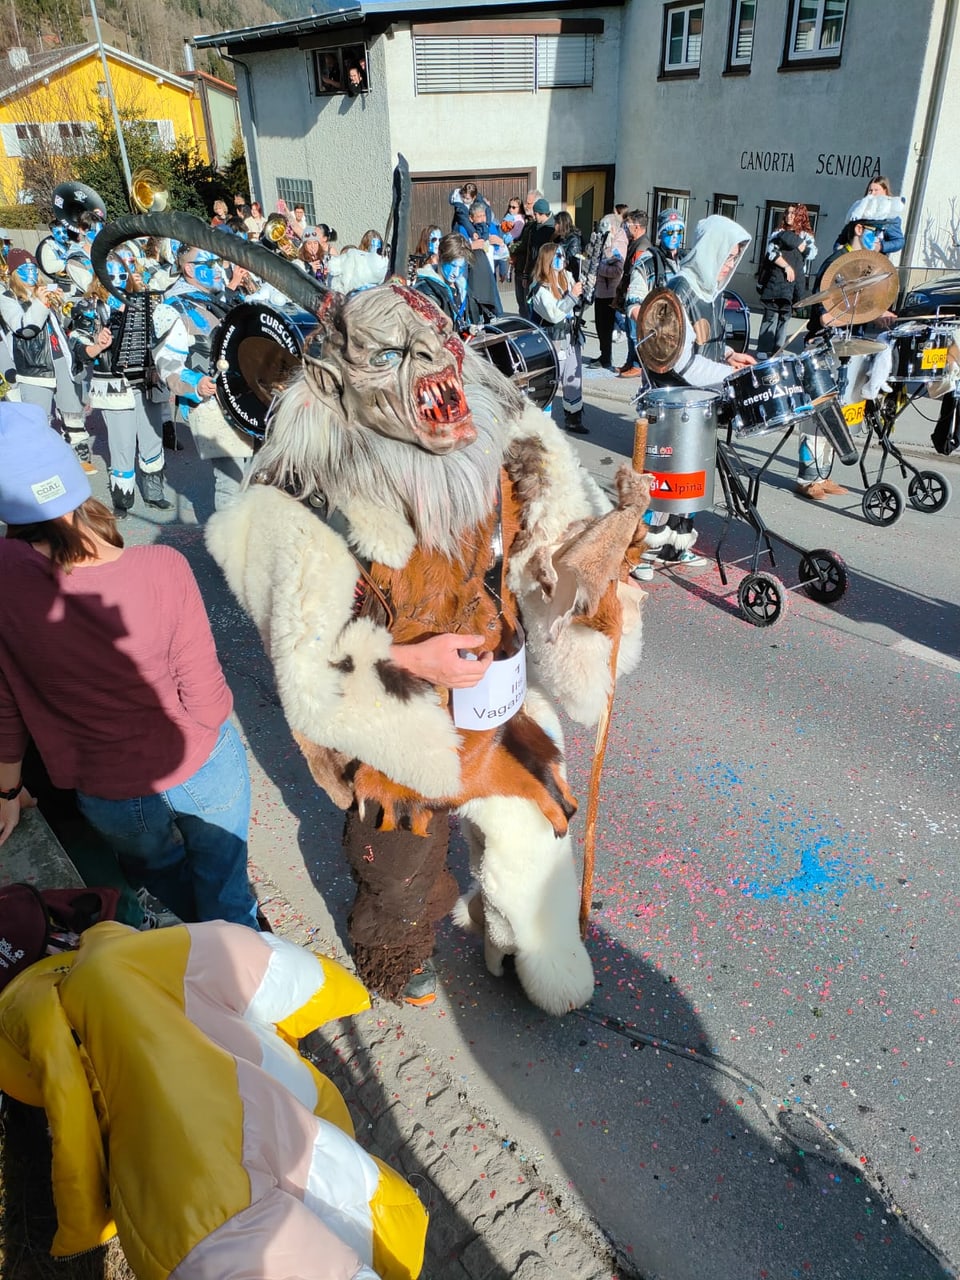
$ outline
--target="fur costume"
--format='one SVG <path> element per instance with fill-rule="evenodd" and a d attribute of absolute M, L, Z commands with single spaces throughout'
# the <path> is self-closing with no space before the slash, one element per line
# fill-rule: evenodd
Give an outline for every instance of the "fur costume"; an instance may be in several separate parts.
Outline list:
<path fill-rule="evenodd" d="M 391 832 L 427 842 L 446 832 L 448 811 L 467 818 L 477 884 L 471 895 L 489 914 L 488 963 L 498 973 L 503 952 L 516 951 L 518 973 L 532 1002 L 559 1014 L 590 1000 L 593 972 L 577 930 L 577 890 L 566 824 L 577 806 L 566 784 L 562 736 L 550 698 L 582 725 L 596 724 L 610 692 L 612 637 L 621 632 L 616 674 L 632 671 L 640 660 L 642 592 L 627 575 L 642 546 L 648 482 L 625 467 L 618 477 L 619 503 L 615 510 L 580 466 L 561 432 L 488 363 L 462 347 L 445 318 L 420 296 L 390 284 L 330 304 L 306 347 L 302 372 L 281 397 L 253 481 L 233 506 L 217 514 L 208 525 L 207 545 L 263 637 L 287 719 L 317 781 L 340 807 L 352 808 L 346 837 L 352 869 L 361 886 L 350 927 L 363 980 L 392 997 L 432 948 L 434 923 L 450 906 L 447 888 L 427 885 L 416 868 L 400 877 L 410 893 L 390 893 L 378 878 L 379 932 L 370 933 L 371 903 L 363 884 L 379 867 Z M 481 649 L 500 653 L 522 628 L 526 640 L 528 695 L 517 714 L 491 730 L 458 730 L 451 715 L 449 692 L 412 676 L 391 659 L 391 647 L 450 632 L 485 636 Z M 492 548 L 502 534 L 502 561 Z"/>

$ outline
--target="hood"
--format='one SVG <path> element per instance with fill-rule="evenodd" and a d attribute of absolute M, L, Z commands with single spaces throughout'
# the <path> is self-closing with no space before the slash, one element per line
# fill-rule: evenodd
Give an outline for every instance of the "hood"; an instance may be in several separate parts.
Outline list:
<path fill-rule="evenodd" d="M 732 220 L 720 215 L 712 215 L 698 222 L 696 229 L 695 243 L 690 253 L 684 258 L 678 274 L 689 282 L 696 295 L 706 301 L 712 301 L 733 277 L 733 271 L 723 284 L 718 283 L 718 274 L 726 258 L 739 243 L 743 248 L 734 267 L 735 272 L 752 237 L 746 229 Z"/>

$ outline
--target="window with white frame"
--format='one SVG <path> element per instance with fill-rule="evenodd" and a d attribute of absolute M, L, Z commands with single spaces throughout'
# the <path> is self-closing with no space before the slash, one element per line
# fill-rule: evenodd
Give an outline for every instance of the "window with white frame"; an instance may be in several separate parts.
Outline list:
<path fill-rule="evenodd" d="M 826 60 L 839 61 L 841 55 L 847 7 L 847 0 L 791 0 L 785 59 L 785 64 L 798 63 L 813 60 Z"/>
<path fill-rule="evenodd" d="M 662 70 L 663 75 L 698 72 L 700 63 L 704 8 L 703 4 L 668 6 L 664 12 Z"/>
<path fill-rule="evenodd" d="M 752 60 L 753 43 L 757 4 L 757 0 L 732 0 L 730 41 L 728 53 L 728 69 L 736 69 L 749 68 Z"/>
<path fill-rule="evenodd" d="M 291 214 L 298 205 L 303 208 L 307 224 L 313 227 L 316 223 L 316 212 L 314 198 L 313 182 L 309 179 L 296 179 L 277 177 L 276 182 L 278 199 L 282 199 L 286 204 L 288 210 Z"/>
<path fill-rule="evenodd" d="M 85 139 L 92 133 L 94 127 L 91 122 L 63 121 L 55 122 L 2 125 L 0 131 L 7 156 L 15 158 L 27 158 L 43 152 L 58 155 L 71 155 L 81 150 Z"/>
<path fill-rule="evenodd" d="M 534 92 L 546 89 L 588 87 L 593 85 L 595 36 L 591 34 L 562 34 L 557 35 L 451 36 L 415 35 L 413 39 L 415 90 L 418 95 L 437 93 Z"/>
<path fill-rule="evenodd" d="M 740 206 L 736 195 L 715 193 L 712 204 L 712 212 L 736 221 L 738 210 Z"/>

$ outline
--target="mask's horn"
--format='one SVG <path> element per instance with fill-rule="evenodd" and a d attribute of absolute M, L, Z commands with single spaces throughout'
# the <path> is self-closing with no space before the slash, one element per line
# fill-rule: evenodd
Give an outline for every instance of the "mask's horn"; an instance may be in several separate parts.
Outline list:
<path fill-rule="evenodd" d="M 125 215 L 106 225 L 96 237 L 91 250 L 91 262 L 98 279 L 111 294 L 125 301 L 125 296 L 111 281 L 106 266 L 109 253 L 124 241 L 150 236 L 173 239 L 211 253 L 264 279 L 305 310 L 315 315 L 329 291 L 314 278 L 268 249 L 212 227 L 190 214 L 176 211 Z"/>

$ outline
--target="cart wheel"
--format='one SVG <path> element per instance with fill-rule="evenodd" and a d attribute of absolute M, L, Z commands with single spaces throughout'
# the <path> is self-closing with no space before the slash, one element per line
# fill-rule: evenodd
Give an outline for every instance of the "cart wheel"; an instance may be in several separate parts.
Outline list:
<path fill-rule="evenodd" d="M 818 549 L 806 553 L 801 558 L 799 568 L 800 584 L 803 591 L 812 599 L 820 603 L 829 604 L 841 598 L 847 589 L 847 574 L 844 562 L 837 554 L 829 550 Z"/>
<path fill-rule="evenodd" d="M 778 579 L 765 574 L 751 573 L 743 578 L 738 589 L 738 600 L 740 608 L 748 622 L 758 627 L 767 627 L 778 621 L 786 608 L 786 597 L 782 586 Z"/>
<path fill-rule="evenodd" d="M 949 501 L 951 494 L 949 482 L 941 473 L 923 470 L 911 479 L 908 488 L 908 497 L 911 504 L 918 510 L 925 513 L 934 513 L 943 509 Z"/>
<path fill-rule="evenodd" d="M 881 526 L 891 525 L 901 516 L 904 506 L 904 500 L 899 490 L 885 483 L 879 483 L 870 487 L 865 491 L 862 501 L 862 508 L 865 519 L 870 523 Z"/>

